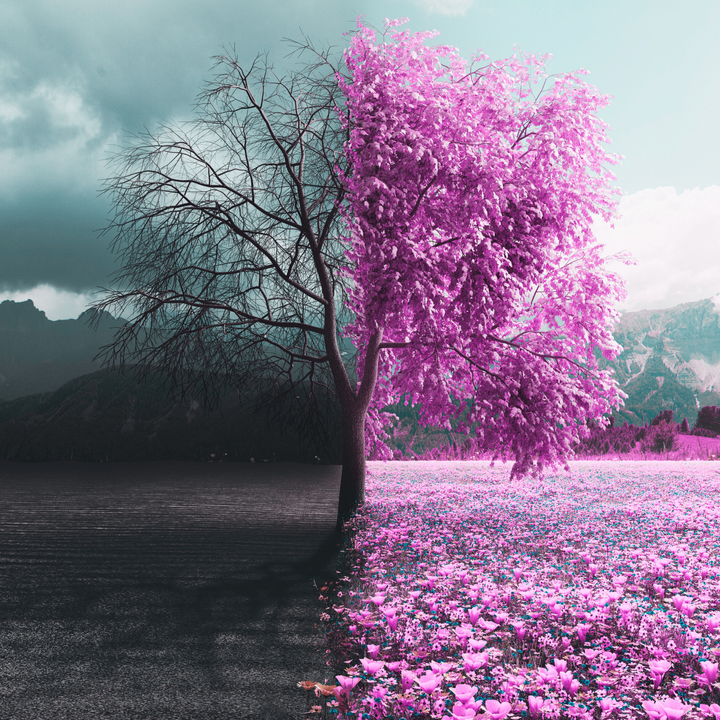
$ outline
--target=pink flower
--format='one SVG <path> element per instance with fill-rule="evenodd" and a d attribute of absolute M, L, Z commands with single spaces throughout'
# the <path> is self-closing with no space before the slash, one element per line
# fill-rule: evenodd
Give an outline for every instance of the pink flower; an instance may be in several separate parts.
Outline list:
<path fill-rule="evenodd" d="M 468 610 L 469 621 L 470 620 L 471 625 L 475 625 L 480 617 L 481 612 L 479 608 L 473 607 Z"/>
<path fill-rule="evenodd" d="M 559 677 L 557 671 L 555 667 L 548 664 L 546 668 L 537 668 L 538 678 L 541 683 L 553 684 L 557 681 Z"/>
<path fill-rule="evenodd" d="M 371 644 L 367 644 L 367 653 L 370 658 L 374 660 L 377 659 L 377 656 L 380 649 L 380 645 Z"/>
<path fill-rule="evenodd" d="M 351 690 L 355 687 L 360 680 L 360 677 L 350 677 L 338 675 L 336 677 L 343 691 L 349 694 Z"/>
<path fill-rule="evenodd" d="M 503 720 L 508 715 L 512 708 L 511 704 L 508 702 L 502 702 L 492 699 L 485 700 L 485 710 L 489 713 L 491 720 Z"/>
<path fill-rule="evenodd" d="M 720 720 L 720 705 L 714 703 L 709 706 L 705 704 L 700 704 L 700 710 L 703 714 L 708 716 L 713 715 L 716 720 Z"/>
<path fill-rule="evenodd" d="M 713 683 L 717 680 L 718 674 L 718 663 L 714 663 L 710 661 L 701 661 L 700 663 L 704 676 L 709 684 Z"/>
<path fill-rule="evenodd" d="M 576 628 L 580 641 L 584 643 L 586 639 L 587 632 L 591 629 L 592 625 L 585 623 L 579 624 Z"/>
<path fill-rule="evenodd" d="M 714 633 L 717 628 L 720 627 L 720 615 L 715 615 L 707 618 L 707 628 L 709 633 Z"/>
<path fill-rule="evenodd" d="M 652 720 L 663 720 L 667 717 L 663 708 L 660 704 L 653 701 L 646 701 L 642 703 L 642 706 L 645 710 Z"/>
<path fill-rule="evenodd" d="M 663 659 L 660 660 L 650 660 L 649 663 L 650 670 L 653 677 L 655 690 L 657 689 L 662 681 L 665 672 L 670 669 L 671 665 L 672 664 Z"/>
<path fill-rule="evenodd" d="M 432 671 L 437 674 L 441 675 L 447 672 L 452 669 L 456 665 L 454 663 L 446 662 L 439 662 L 432 661 L 431 664 Z"/>
<path fill-rule="evenodd" d="M 383 667 L 384 663 L 383 661 L 373 660 L 369 658 L 360 658 L 360 661 L 363 667 L 368 674 L 373 675 L 377 672 Z"/>
<path fill-rule="evenodd" d="M 408 670 L 401 670 L 401 684 L 403 693 L 407 692 L 412 686 L 417 677 L 414 673 Z"/>
<path fill-rule="evenodd" d="M 675 698 L 670 698 L 672 699 L 663 700 L 656 704 L 661 706 L 669 720 L 680 720 L 685 713 L 692 709 L 690 705 L 685 705 Z"/>
<path fill-rule="evenodd" d="M 472 700 L 477 692 L 478 688 L 477 687 L 464 684 L 459 684 L 449 689 L 453 692 L 460 703 L 466 704 Z"/>
<path fill-rule="evenodd" d="M 441 682 L 441 677 L 430 671 L 427 671 L 424 676 L 414 679 L 420 686 L 422 690 L 428 694 L 431 694 Z"/>
<path fill-rule="evenodd" d="M 516 631 L 518 637 L 521 642 L 524 638 L 527 632 L 527 629 L 522 621 L 514 621 L 510 624 L 512 624 Z"/>
<path fill-rule="evenodd" d="M 690 602 L 691 598 L 686 597 L 679 594 L 673 595 L 673 603 L 677 611 L 681 611 L 682 605 L 686 603 L 686 602 Z"/>
<path fill-rule="evenodd" d="M 573 679 L 573 675 L 572 671 L 560 671 L 559 674 L 560 680 L 563 687 L 567 692 Z"/>
<path fill-rule="evenodd" d="M 472 707 L 458 703 L 454 703 L 452 710 L 452 716 L 453 720 L 475 720 L 476 716 L 476 712 Z"/>
<path fill-rule="evenodd" d="M 369 599 L 371 602 L 378 606 L 383 604 L 385 600 L 385 595 L 381 594 L 377 594 Z"/>
<path fill-rule="evenodd" d="M 612 712 L 623 705 L 611 697 L 607 696 L 600 699 L 599 704 L 602 714 L 606 714 Z"/>
<path fill-rule="evenodd" d="M 472 630 L 466 626 L 455 627 L 455 633 L 462 643 L 466 643 L 469 638 L 472 637 Z"/>
<path fill-rule="evenodd" d="M 543 697 L 532 695 L 531 694 L 528 698 L 529 713 L 532 718 L 537 718 L 541 712 L 545 701 Z"/>
<path fill-rule="evenodd" d="M 495 630 L 498 626 L 498 624 L 494 622 L 490 621 L 482 620 L 482 619 L 478 621 L 480 627 L 487 631 L 491 631 Z"/>
<path fill-rule="evenodd" d="M 487 661 L 489 657 L 487 652 L 481 654 L 477 653 L 467 653 L 463 652 L 462 655 L 464 661 L 463 666 L 466 670 L 471 671 L 475 670 L 483 666 L 487 665 Z"/>

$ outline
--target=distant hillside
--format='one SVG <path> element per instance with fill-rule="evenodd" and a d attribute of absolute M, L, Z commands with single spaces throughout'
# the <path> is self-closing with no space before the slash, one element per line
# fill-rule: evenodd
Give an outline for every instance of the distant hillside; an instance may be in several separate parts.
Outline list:
<path fill-rule="evenodd" d="M 231 398 L 226 399 L 225 416 L 195 407 L 192 399 L 175 404 L 158 395 L 159 389 L 135 384 L 91 362 L 101 346 L 112 342 L 115 329 L 126 321 L 104 314 L 97 332 L 87 327 L 85 314 L 74 320 L 51 321 L 29 301 L 21 303 L 6 301 L 0 304 L 0 458 L 29 459 L 73 458 L 84 459 L 206 458 L 211 453 L 234 453 L 237 458 L 254 456 L 275 457 L 338 458 L 339 414 L 332 448 L 306 448 L 300 440 L 267 435 L 262 417 L 249 419 L 248 407 Z M 612 365 L 620 386 L 629 396 L 623 408 L 615 413 L 616 422 L 643 425 L 665 409 L 672 409 L 677 422 L 686 416 L 692 426 L 700 406 L 720 404 L 720 296 L 667 309 L 623 313 L 614 334 L 624 351 Z M 395 408 L 402 420 L 394 444 L 399 450 L 419 452 L 466 440 L 441 428 L 418 428 L 419 408 L 402 408 Z"/>
<path fill-rule="evenodd" d="M 54 391 L 0 403 L 0 459 L 22 461 L 76 460 L 89 461 L 168 460 L 210 460 L 214 453 L 215 459 L 314 462 L 317 455 L 323 463 L 340 463 L 342 435 L 338 408 L 332 408 L 326 425 L 333 436 L 325 444 L 317 436 L 305 441 L 296 429 L 272 430 L 267 412 L 254 415 L 251 411 L 251 398 L 242 399 L 230 393 L 224 399 L 220 408 L 210 412 L 192 397 L 178 402 L 168 398 L 159 383 L 141 382 L 133 376 L 102 370 L 73 380 Z"/>
<path fill-rule="evenodd" d="M 617 421 L 640 425 L 657 415 L 663 409 L 673 409 L 677 422 L 686 416 L 690 423 L 694 422 L 699 408 L 706 405 L 720 405 L 720 296 L 661 310 L 647 310 L 622 314 L 620 321 L 614 332 L 615 339 L 623 348 L 621 355 L 611 364 L 621 387 L 629 396 L 623 409 L 615 414 Z"/>
<path fill-rule="evenodd" d="M 87 316 L 84 312 L 78 319 L 52 321 L 29 300 L 18 303 L 8 300 L 0 303 L 0 400 L 11 400 L 24 396 L 55 390 L 71 379 L 101 369 L 101 364 L 92 360 L 100 347 L 112 341 L 116 326 L 120 326 L 125 320 L 113 318 L 109 313 L 102 313 L 97 331 L 92 329 L 86 324 Z"/>

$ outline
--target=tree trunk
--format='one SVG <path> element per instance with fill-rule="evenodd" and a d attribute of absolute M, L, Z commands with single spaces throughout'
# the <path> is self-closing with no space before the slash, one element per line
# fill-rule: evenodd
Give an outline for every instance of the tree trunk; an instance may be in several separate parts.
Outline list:
<path fill-rule="evenodd" d="M 370 337 L 365 356 L 362 382 L 356 393 L 352 391 L 336 345 L 331 335 L 335 353 L 329 353 L 331 364 L 339 391 L 342 410 L 343 434 L 343 461 L 336 530 L 342 532 L 344 524 L 352 514 L 365 500 L 365 481 L 366 469 L 365 446 L 365 419 L 377 383 L 379 353 L 383 335 L 383 328 L 378 328 Z"/>
<path fill-rule="evenodd" d="M 352 514 L 365 500 L 365 485 L 366 467 L 364 426 L 366 410 L 359 403 L 355 402 L 343 407 L 342 417 L 343 427 L 343 460 L 337 519 L 336 531 L 342 532 L 345 521 L 349 519 Z"/>

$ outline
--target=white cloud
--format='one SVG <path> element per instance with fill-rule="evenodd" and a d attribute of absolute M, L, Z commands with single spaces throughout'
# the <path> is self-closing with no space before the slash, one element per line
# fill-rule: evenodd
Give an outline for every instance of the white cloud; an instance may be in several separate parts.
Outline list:
<path fill-rule="evenodd" d="M 415 0 L 415 4 L 420 8 L 424 10 L 429 14 L 436 14 L 453 17 L 461 16 L 465 16 L 467 12 L 474 3 L 475 0 Z"/>
<path fill-rule="evenodd" d="M 60 290 L 44 283 L 26 291 L 4 292 L 0 291 L 0 302 L 7 300 L 22 302 L 31 299 L 36 308 L 43 311 L 50 320 L 75 319 L 89 307 L 87 306 L 98 298 L 90 293 L 78 293 Z"/>
<path fill-rule="evenodd" d="M 620 219 L 615 221 L 615 229 L 603 222 L 596 222 L 595 229 L 596 238 L 605 245 L 605 255 L 628 250 L 637 262 L 635 266 L 613 264 L 612 268 L 626 279 L 628 288 L 628 297 L 622 305 L 623 310 L 660 309 L 715 296 L 720 290 L 720 186 L 711 186 L 701 189 L 687 190 L 678 195 L 673 187 L 664 187 L 645 190 L 623 197 L 619 206 Z"/>

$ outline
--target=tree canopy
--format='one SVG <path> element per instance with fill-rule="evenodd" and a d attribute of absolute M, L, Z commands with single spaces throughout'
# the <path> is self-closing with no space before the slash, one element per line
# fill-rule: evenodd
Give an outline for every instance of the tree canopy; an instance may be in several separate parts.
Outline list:
<path fill-rule="evenodd" d="M 599 417 L 622 399 L 609 370 L 599 370 L 596 352 L 611 358 L 619 349 L 611 332 L 624 291 L 621 279 L 609 271 L 591 232 L 594 217 L 612 219 L 619 192 L 609 186 L 614 177 L 607 167 L 619 161 L 604 151 L 606 125 L 595 115 L 609 100 L 580 79 L 582 72 L 550 77 L 544 73 L 545 58 L 519 55 L 494 63 L 480 53 L 468 66 L 451 47 L 425 45 L 434 33 L 410 33 L 397 28 L 403 21 L 389 22 L 380 43 L 374 31 L 360 24 L 345 55 L 350 79 L 340 78 L 350 117 L 344 217 L 350 230 L 351 304 L 356 320 L 346 329 L 357 345 L 361 361 L 371 336 L 381 332 L 380 377 L 369 412 L 366 440 L 383 456 L 386 420 L 381 409 L 404 395 L 422 403 L 424 423 L 449 425 L 449 418 L 462 416 L 461 429 L 473 429 L 487 448 L 517 460 L 515 471 L 521 473 L 567 458 L 586 417 Z"/>

